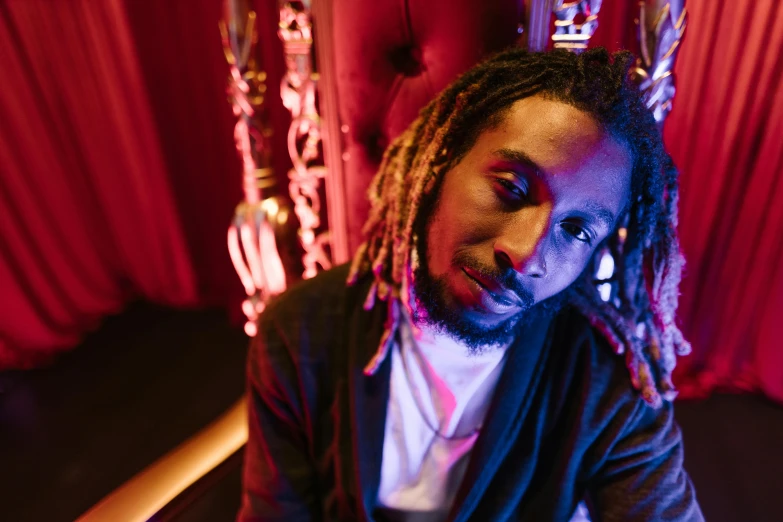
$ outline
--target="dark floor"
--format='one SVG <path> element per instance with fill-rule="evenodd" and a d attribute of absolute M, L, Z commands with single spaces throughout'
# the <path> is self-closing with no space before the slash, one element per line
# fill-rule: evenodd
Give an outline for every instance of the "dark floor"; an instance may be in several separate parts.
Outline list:
<path fill-rule="evenodd" d="M 25 373 L 0 373 L 0 522 L 65 522 L 74 520 L 116 487 L 223 413 L 242 394 L 244 358 L 247 342 L 241 330 L 231 327 L 222 311 L 180 312 L 139 305 L 109 321 L 76 350 L 60 359 L 54 367 Z M 715 396 L 705 402 L 678 402 L 677 416 L 685 436 L 686 466 L 693 479 L 708 522 L 783 522 L 783 407 L 753 396 Z M 239 458 L 222 473 L 222 478 L 175 517 L 176 522 L 211 522 L 232 520 L 239 503 Z"/>
<path fill-rule="evenodd" d="M 676 406 L 676 416 L 683 432 L 685 447 L 685 465 L 696 487 L 698 496 L 707 522 L 783 522 L 783 407 L 760 397 L 720 395 L 701 402 L 679 401 Z"/>
<path fill-rule="evenodd" d="M 244 388 L 244 360 L 248 341 L 241 329 L 233 328 L 222 311 L 172 311 L 137 304 L 121 316 L 110 319 L 78 348 L 61 358 L 54 367 L 30 372 L 0 374 L 0 522 L 71 522 L 115 488 L 215 419 L 240 397 Z"/>

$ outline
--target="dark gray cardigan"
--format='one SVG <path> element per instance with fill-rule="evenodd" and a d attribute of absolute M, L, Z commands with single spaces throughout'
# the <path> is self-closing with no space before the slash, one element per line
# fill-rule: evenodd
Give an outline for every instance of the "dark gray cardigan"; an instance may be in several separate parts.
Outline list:
<path fill-rule="evenodd" d="M 580 499 L 587 498 L 593 521 L 703 521 L 691 482 L 683 469 L 682 439 L 669 402 L 657 411 L 647 407 L 632 387 L 623 361 L 578 312 L 567 307 L 552 318 L 542 316 L 531 323 L 512 345 L 481 432 L 470 455 L 468 467 L 447 520 L 454 521 L 568 521 Z M 388 356 L 374 376 L 365 376 L 362 370 L 377 349 L 386 316 L 386 303 L 379 302 L 370 312 L 362 309 L 369 281 L 346 288 L 347 266 L 341 266 L 294 287 L 273 302 L 262 315 L 248 358 L 249 441 L 246 448 L 242 507 L 238 521 L 324 521 L 385 520 L 377 504 L 391 364 Z"/>

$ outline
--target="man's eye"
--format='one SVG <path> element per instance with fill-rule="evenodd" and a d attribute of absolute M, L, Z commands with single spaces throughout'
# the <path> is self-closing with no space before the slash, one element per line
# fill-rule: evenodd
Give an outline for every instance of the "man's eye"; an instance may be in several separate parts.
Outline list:
<path fill-rule="evenodd" d="M 513 197 L 517 199 L 526 199 L 527 195 L 526 190 L 521 187 L 517 184 L 509 180 L 502 178 L 498 178 L 497 182 L 504 190 L 508 195 Z"/>
<path fill-rule="evenodd" d="M 561 224 L 561 227 L 576 240 L 582 242 L 589 244 L 592 242 L 592 236 L 583 228 L 578 225 L 571 223 L 566 222 Z"/>

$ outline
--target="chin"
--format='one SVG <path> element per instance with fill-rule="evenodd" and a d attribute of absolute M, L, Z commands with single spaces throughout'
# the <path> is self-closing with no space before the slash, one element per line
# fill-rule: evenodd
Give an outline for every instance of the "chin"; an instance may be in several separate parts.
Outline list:
<path fill-rule="evenodd" d="M 525 305 L 506 314 L 493 313 L 484 309 L 475 297 L 475 288 L 471 290 L 461 272 L 434 277 L 420 266 L 414 273 L 414 298 L 415 306 L 413 318 L 417 324 L 426 325 L 455 339 L 463 344 L 474 354 L 495 346 L 506 345 L 515 338 L 523 327 L 541 313 L 545 315 L 555 314 L 569 301 L 573 291 L 571 286 L 543 300 L 535 299 L 533 294 Z"/>
<path fill-rule="evenodd" d="M 502 315 L 488 313 L 464 302 L 466 296 L 452 286 L 454 280 L 448 277 L 432 278 L 425 277 L 414 278 L 415 307 L 413 317 L 415 323 L 430 327 L 453 338 L 466 346 L 471 353 L 479 353 L 488 348 L 507 344 L 515 335 L 522 316 L 521 312 L 512 314 Z"/>

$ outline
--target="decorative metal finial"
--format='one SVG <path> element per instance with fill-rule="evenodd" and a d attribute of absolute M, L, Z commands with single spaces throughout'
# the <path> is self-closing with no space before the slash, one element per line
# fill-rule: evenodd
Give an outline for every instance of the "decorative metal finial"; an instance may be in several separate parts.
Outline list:
<path fill-rule="evenodd" d="M 662 124 L 672 107 L 672 100 L 675 93 L 673 70 L 678 50 L 687 26 L 687 12 L 681 1 L 641 0 L 639 3 L 640 9 L 638 25 L 641 54 L 637 61 L 637 65 L 633 72 L 634 77 L 643 93 L 647 104 L 658 123 Z"/>
<path fill-rule="evenodd" d="M 589 41 L 598 26 L 598 14 L 603 0 L 582 0 L 567 2 L 563 0 L 554 0 L 553 11 L 556 17 L 555 26 L 555 32 L 552 36 L 555 48 L 564 48 L 578 53 L 588 48 Z M 585 16 L 581 23 L 576 23 L 575 19 L 579 15 Z"/>
<path fill-rule="evenodd" d="M 257 36 L 255 30 L 255 13 L 249 9 L 248 0 L 226 0 L 225 5 L 225 19 L 219 23 L 225 55 L 230 71 L 227 90 L 234 115 L 238 118 L 233 131 L 236 147 L 242 163 L 244 200 L 236 208 L 234 218 L 227 235 L 229 255 L 248 296 L 241 307 L 248 319 L 244 330 L 250 337 L 256 334 L 255 321 L 270 297 L 285 290 L 286 278 L 275 237 L 275 228 L 287 221 L 285 205 L 275 197 L 264 197 L 263 190 L 274 188 L 275 180 L 270 164 L 269 132 L 261 117 L 261 109 L 264 99 L 266 73 L 257 70 L 253 57 Z"/>

